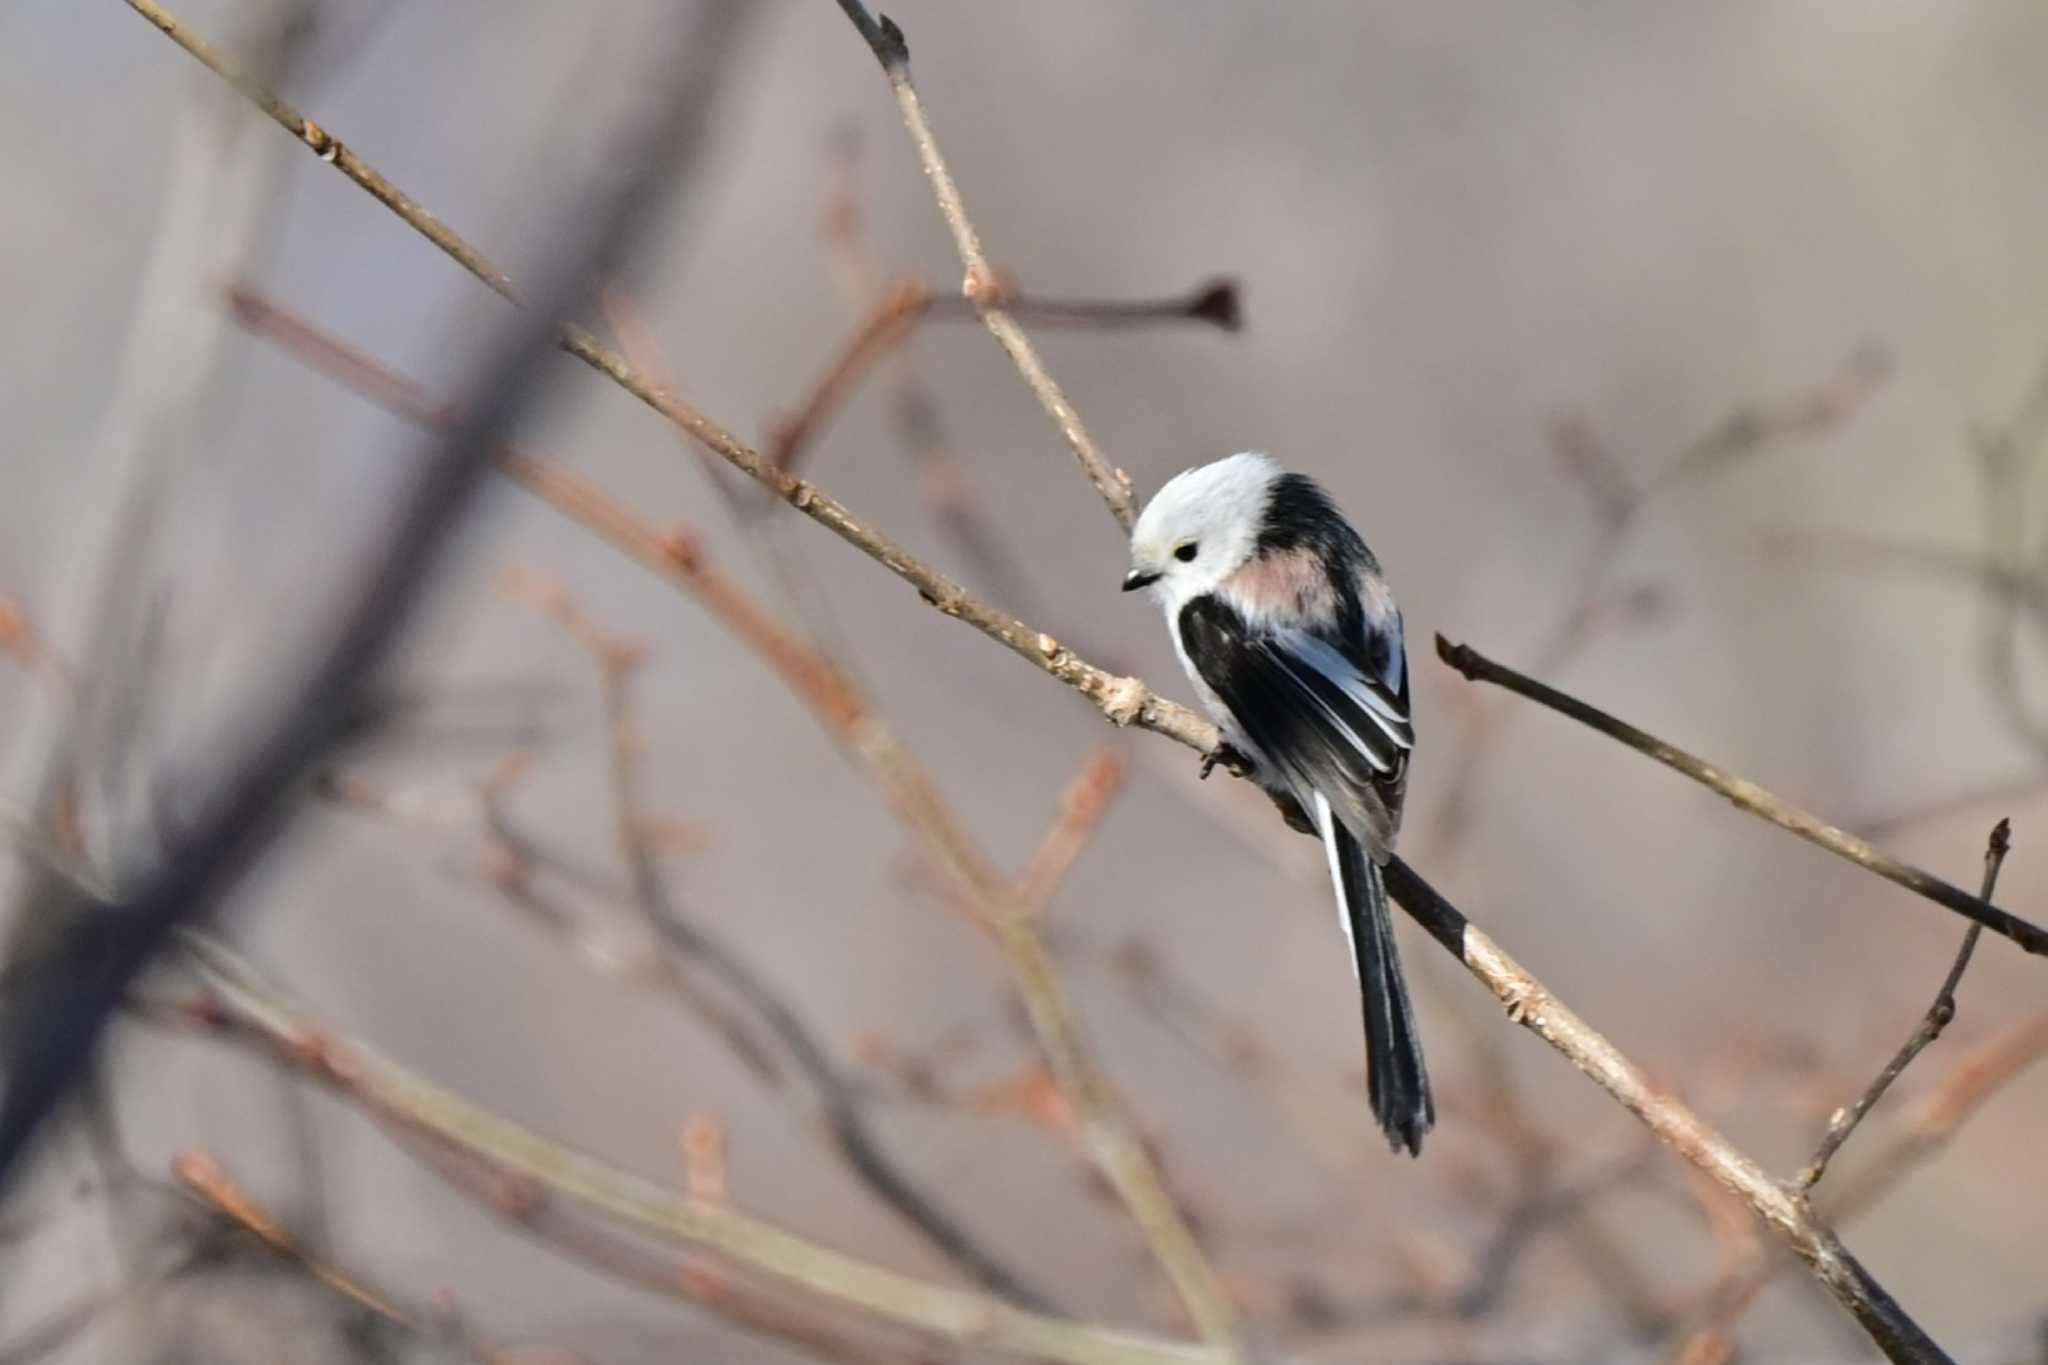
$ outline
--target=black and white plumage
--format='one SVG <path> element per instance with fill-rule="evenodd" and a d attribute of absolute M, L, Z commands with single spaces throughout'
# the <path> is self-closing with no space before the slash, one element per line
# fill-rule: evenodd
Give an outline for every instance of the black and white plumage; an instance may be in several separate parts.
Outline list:
<path fill-rule="evenodd" d="M 1393 1148 L 1415 1153 L 1435 1118 L 1412 1008 L 1399 962 L 1381 871 L 1398 834 L 1413 734 L 1400 615 L 1371 550 L 1318 485 L 1259 454 L 1245 453 L 1185 471 L 1160 489 L 1134 525 L 1125 591 L 1149 586 L 1163 605 L 1179 656 L 1211 716 L 1267 789 L 1290 798 L 1313 820 L 1324 844 L 1363 1001 L 1371 1105 Z"/>

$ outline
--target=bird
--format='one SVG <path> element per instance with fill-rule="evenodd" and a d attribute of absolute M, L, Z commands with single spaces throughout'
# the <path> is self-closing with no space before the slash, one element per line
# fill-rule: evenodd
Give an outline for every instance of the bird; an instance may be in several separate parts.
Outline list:
<path fill-rule="evenodd" d="M 1414 742 L 1401 615 L 1375 556 L 1320 484 L 1261 453 L 1247 451 L 1186 470 L 1163 484 L 1133 523 L 1124 592 L 1150 588 L 1163 608 L 1179 659 L 1223 740 L 1203 761 L 1204 778 L 1218 761 L 1245 770 L 1286 809 L 1291 802 L 1323 843 L 1362 1001 L 1370 1106 L 1393 1151 L 1416 1155 L 1436 1116 L 1415 1017 L 1401 968 L 1382 873 L 1396 840 Z"/>

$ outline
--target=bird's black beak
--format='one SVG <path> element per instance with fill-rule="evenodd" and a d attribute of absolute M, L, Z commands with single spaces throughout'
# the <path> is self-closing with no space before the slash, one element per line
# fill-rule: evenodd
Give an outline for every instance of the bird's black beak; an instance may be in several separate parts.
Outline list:
<path fill-rule="evenodd" d="M 1122 590 L 1128 593 L 1150 585 L 1158 580 L 1162 575 L 1156 571 L 1149 572 L 1132 568 L 1122 580 Z"/>

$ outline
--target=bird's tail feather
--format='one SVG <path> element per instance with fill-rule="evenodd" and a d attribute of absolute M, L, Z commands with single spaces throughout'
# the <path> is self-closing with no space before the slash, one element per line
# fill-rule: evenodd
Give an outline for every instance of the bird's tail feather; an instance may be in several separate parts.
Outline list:
<path fill-rule="evenodd" d="M 1368 1086 L 1371 1108 L 1394 1150 L 1418 1154 L 1424 1134 L 1434 1125 L 1435 1111 L 1413 1011 L 1400 964 L 1381 870 L 1347 828 L 1330 816 L 1326 802 L 1318 799 L 1318 810 L 1345 929 L 1353 950 L 1362 1001 L 1368 1065 Z"/>

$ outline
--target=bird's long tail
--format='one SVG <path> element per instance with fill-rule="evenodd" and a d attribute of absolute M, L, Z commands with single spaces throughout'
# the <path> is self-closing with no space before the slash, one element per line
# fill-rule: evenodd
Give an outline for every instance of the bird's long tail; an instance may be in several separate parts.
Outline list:
<path fill-rule="evenodd" d="M 1327 800 L 1316 797 L 1316 811 L 1338 899 L 1340 918 L 1352 947 L 1362 1001 L 1368 1065 L 1368 1091 L 1373 1112 L 1394 1150 L 1417 1154 L 1424 1134 L 1434 1125 L 1434 1107 L 1413 1010 L 1400 965 L 1381 870 L 1352 833 L 1333 816 Z"/>

